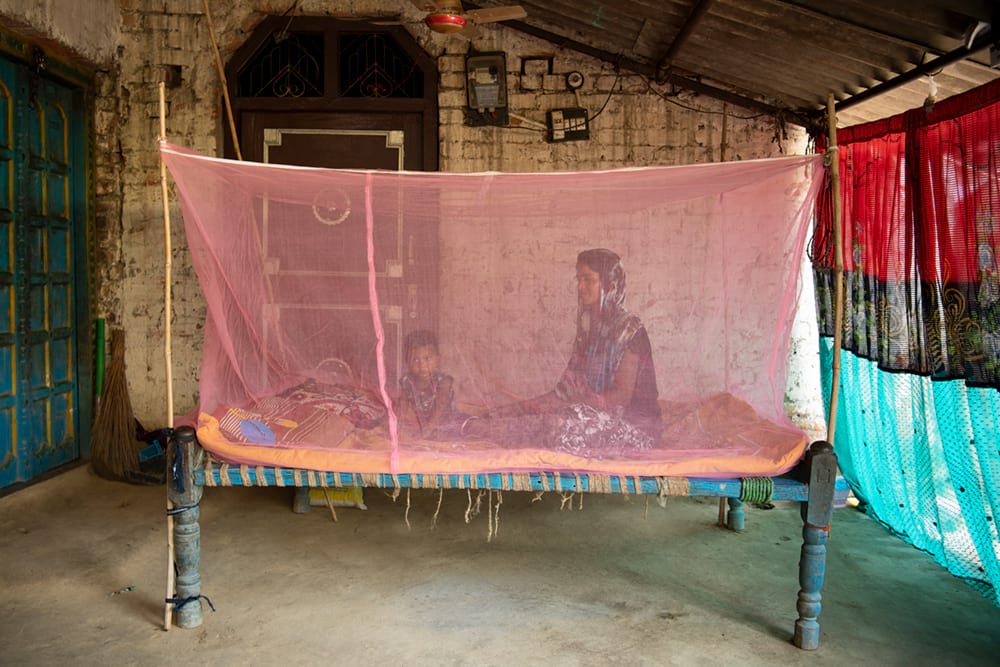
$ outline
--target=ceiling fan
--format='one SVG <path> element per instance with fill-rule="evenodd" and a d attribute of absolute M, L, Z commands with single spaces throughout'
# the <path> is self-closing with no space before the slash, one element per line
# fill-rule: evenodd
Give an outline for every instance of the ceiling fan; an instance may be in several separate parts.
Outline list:
<path fill-rule="evenodd" d="M 475 38 L 478 34 L 476 26 L 480 24 L 525 18 L 528 14 L 520 5 L 464 10 L 460 0 L 412 0 L 413 4 L 428 14 L 423 21 L 432 31 L 445 34 L 457 33 L 469 39 Z"/>

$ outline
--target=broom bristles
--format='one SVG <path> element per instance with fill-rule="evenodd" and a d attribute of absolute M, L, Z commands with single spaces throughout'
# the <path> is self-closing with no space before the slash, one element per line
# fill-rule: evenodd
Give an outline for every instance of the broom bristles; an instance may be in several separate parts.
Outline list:
<path fill-rule="evenodd" d="M 138 468 L 138 451 L 134 416 L 128 391 L 125 364 L 124 330 L 114 329 L 111 336 L 111 360 L 105 380 L 105 386 L 99 412 L 96 417 L 91 432 L 92 454 L 92 467 L 100 477 L 117 480 L 126 479 L 128 473 Z"/>

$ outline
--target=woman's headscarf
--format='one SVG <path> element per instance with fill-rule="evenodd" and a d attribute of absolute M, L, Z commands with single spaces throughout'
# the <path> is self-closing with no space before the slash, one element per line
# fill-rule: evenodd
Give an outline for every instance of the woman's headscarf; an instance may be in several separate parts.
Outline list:
<path fill-rule="evenodd" d="M 590 389 L 598 394 L 612 386 L 615 373 L 633 336 L 643 326 L 639 318 L 625 310 L 625 272 L 619 256 L 611 250 L 601 248 L 584 251 L 578 254 L 577 263 L 587 265 L 600 276 L 599 314 L 592 322 L 592 310 L 580 301 L 578 307 L 577 334 L 569 369 L 582 373 Z"/>

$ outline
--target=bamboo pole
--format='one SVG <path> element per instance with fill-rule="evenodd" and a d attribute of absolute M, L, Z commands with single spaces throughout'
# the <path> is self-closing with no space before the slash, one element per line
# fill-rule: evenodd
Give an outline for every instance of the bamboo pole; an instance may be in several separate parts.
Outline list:
<path fill-rule="evenodd" d="M 833 229 L 835 261 L 834 266 L 835 291 L 834 332 L 831 391 L 828 419 L 827 441 L 833 445 L 835 433 L 839 393 L 844 302 L 844 290 L 843 277 L 844 271 L 842 229 L 842 205 L 840 193 L 839 150 L 837 143 L 837 123 L 834 96 L 830 93 L 827 100 L 828 126 L 828 136 L 827 153 L 830 157 L 831 173 L 831 191 L 833 202 Z"/>
<path fill-rule="evenodd" d="M 165 256 L 164 315 L 165 340 L 164 345 L 165 376 L 167 403 L 167 427 L 172 431 L 174 424 L 171 341 L 171 328 L 172 296 L 171 292 L 172 272 L 171 230 L 166 166 L 161 155 L 160 162 L 161 196 L 162 200 Z M 174 598 L 175 575 L 174 570 L 175 549 L 173 531 L 173 504 L 169 497 L 169 481 L 168 479 L 167 518 L 168 542 L 168 565 L 166 599 Z M 159 116 L 160 142 L 166 141 L 165 100 L 165 84 L 161 81 L 159 85 Z M 172 623 L 173 604 L 166 601 L 164 615 L 164 630 L 170 630 Z"/>
<path fill-rule="evenodd" d="M 726 162 L 727 158 L 728 138 L 727 139 L 728 129 L 728 103 L 724 101 L 723 105 L 721 138 L 720 147 L 720 162 Z"/>
<path fill-rule="evenodd" d="M 234 146 L 236 156 L 238 160 L 242 161 L 242 157 L 239 140 L 237 134 L 228 88 L 224 65 L 221 56 L 212 20 L 209 4 L 209 0 L 204 0 L 204 6 L 207 23 L 212 44 L 218 73 L 221 84 L 228 124 Z"/>
<path fill-rule="evenodd" d="M 230 134 L 237 159 L 243 161 L 240 145 L 240 141 L 237 131 L 228 90 L 228 85 L 225 70 L 211 16 L 208 0 L 204 0 L 204 4 L 207 23 L 212 44 L 218 73 L 223 94 L 224 105 Z M 254 238 L 258 247 L 263 254 L 263 240 L 257 227 L 253 226 Z M 269 297 L 269 303 L 273 303 L 273 288 L 269 278 L 266 278 L 266 286 Z"/>
<path fill-rule="evenodd" d="M 167 425 L 172 431 L 174 424 L 171 341 L 171 311 L 172 263 L 171 230 L 168 187 L 166 166 L 161 156 L 160 165 L 161 189 L 164 229 L 165 265 L 165 348 L 164 353 L 166 370 L 167 400 Z M 223 93 L 228 123 L 237 157 L 242 161 L 242 157 L 226 81 L 225 72 L 214 29 L 208 0 L 204 0 L 205 13 Z M 174 598 L 175 578 L 175 548 L 173 530 L 173 505 L 168 492 L 167 507 L 168 550 L 168 565 L 166 595 L 167 600 Z M 159 104 L 160 142 L 166 141 L 166 124 L 165 83 L 159 82 Z M 170 630 L 172 625 L 173 603 L 166 602 L 164 614 L 164 630 Z"/>

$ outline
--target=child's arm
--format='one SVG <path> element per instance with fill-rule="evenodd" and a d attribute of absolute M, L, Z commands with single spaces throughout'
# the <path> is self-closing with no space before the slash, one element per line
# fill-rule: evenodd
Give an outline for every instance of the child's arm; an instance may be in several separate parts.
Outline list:
<path fill-rule="evenodd" d="M 396 411 L 398 421 L 402 424 L 417 423 L 416 413 L 412 404 L 404 395 L 399 395 L 397 400 L 393 402 L 393 406 Z"/>
<path fill-rule="evenodd" d="M 434 404 L 430 414 L 426 419 L 425 423 L 421 424 L 423 434 L 428 434 L 439 424 L 441 420 L 451 409 L 454 393 L 453 377 L 445 375 L 441 380 L 438 386 Z"/>
<path fill-rule="evenodd" d="M 393 403 L 393 407 L 397 414 L 398 423 L 409 431 L 415 425 L 418 431 L 420 427 L 419 420 L 411 394 L 412 389 L 408 384 L 406 377 L 400 383 L 400 391 Z"/>

